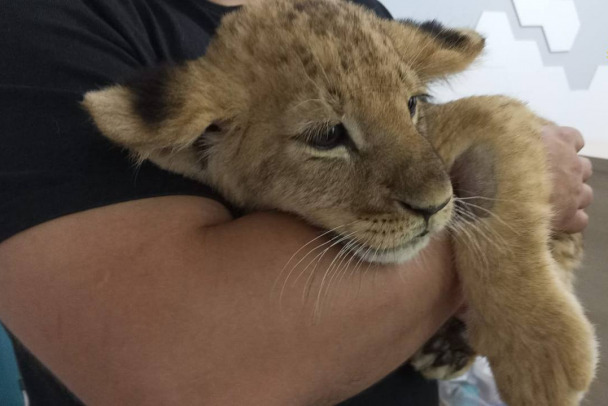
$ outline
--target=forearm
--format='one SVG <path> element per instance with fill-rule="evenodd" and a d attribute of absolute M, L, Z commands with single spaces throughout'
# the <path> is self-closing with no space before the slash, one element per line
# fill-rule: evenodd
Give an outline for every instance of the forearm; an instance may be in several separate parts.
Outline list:
<path fill-rule="evenodd" d="M 215 269 L 224 281 L 230 273 L 228 285 L 247 288 L 248 292 L 236 293 L 241 299 L 232 303 L 233 314 L 231 318 L 253 333 L 226 345 L 237 349 L 234 360 L 236 367 L 249 372 L 250 393 L 283 387 L 285 391 L 277 404 L 294 404 L 293 394 L 298 392 L 313 405 L 323 404 L 317 400 L 327 398 L 334 401 L 351 396 L 375 382 L 402 363 L 426 341 L 455 309 L 458 304 L 449 248 L 445 242 L 435 243 L 420 263 L 413 262 L 398 269 L 362 266 L 357 271 L 352 263 L 350 267 L 356 274 L 331 283 L 327 290 L 320 291 L 322 286 L 328 286 L 331 276 L 322 279 L 339 249 L 328 252 L 316 268 L 317 275 L 304 300 L 308 273 L 313 266 L 304 270 L 318 251 L 301 262 L 288 279 L 289 267 L 277 278 L 284 265 L 297 250 L 317 235 L 316 231 L 289 218 L 276 215 L 260 214 L 228 224 L 213 232 L 207 244 L 230 249 L 231 254 L 218 256 Z M 265 375 L 260 375 L 260 365 L 266 365 Z M 251 270 L 242 264 L 257 264 Z M 259 322 L 252 322 L 253 317 L 259 317 Z M 287 288 L 280 294 L 283 284 Z M 259 271 L 265 264 L 268 269 Z M 250 314 L 241 311 L 247 308 Z"/>
<path fill-rule="evenodd" d="M 399 270 L 361 267 L 356 275 L 333 282 L 317 319 L 312 317 L 323 275 L 337 251 L 327 253 L 316 268 L 320 276 L 314 279 L 306 300 L 302 298 L 308 277 L 297 278 L 306 260 L 293 272 L 279 301 L 283 280 L 278 276 L 294 252 L 317 235 L 317 231 L 284 215 L 258 214 L 210 227 L 200 212 L 200 198 L 167 198 L 122 204 L 72 216 L 36 228 L 0 245 L 0 318 L 78 395 L 89 404 L 307 404 L 338 401 L 362 390 L 402 363 L 451 315 L 459 303 L 448 244 L 436 241 L 423 262 L 408 263 Z"/>

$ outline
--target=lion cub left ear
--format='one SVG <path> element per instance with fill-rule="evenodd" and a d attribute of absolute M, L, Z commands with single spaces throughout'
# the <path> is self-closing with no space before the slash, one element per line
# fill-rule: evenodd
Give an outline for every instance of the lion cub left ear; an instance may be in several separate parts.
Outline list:
<path fill-rule="evenodd" d="M 135 80 L 103 89 L 86 93 L 82 103 L 104 136 L 129 150 L 141 160 L 161 155 L 165 156 L 186 149 L 216 123 L 226 121 L 230 113 L 230 107 L 223 104 L 218 90 L 222 85 L 223 79 L 199 64 L 192 63 L 188 65 L 161 68 L 141 75 Z"/>
<path fill-rule="evenodd" d="M 469 29 L 456 29 L 446 28 L 435 20 L 420 23 L 410 20 L 386 21 L 387 31 L 402 59 L 412 67 L 425 82 L 463 71 L 480 55 L 485 45 L 485 39 L 478 33 Z"/>

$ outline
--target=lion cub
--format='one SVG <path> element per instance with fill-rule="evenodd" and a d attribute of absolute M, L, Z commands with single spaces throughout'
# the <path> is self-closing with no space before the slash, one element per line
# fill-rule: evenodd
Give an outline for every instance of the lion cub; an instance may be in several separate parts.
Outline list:
<path fill-rule="evenodd" d="M 234 204 L 246 210 L 278 209 L 298 215 L 313 224 L 341 235 L 353 254 L 371 262 L 403 262 L 413 257 L 438 232 L 448 226 L 453 234 L 456 263 L 470 309 L 466 321 L 468 343 L 475 351 L 488 357 L 503 399 L 511 406 L 576 406 L 593 379 L 596 359 L 594 332 L 570 287 L 561 264 L 576 262 L 577 238 L 550 235 L 549 179 L 539 133 L 544 122 L 519 102 L 503 97 L 476 97 L 436 106 L 425 101 L 427 83 L 465 69 L 483 51 L 484 39 L 473 31 L 446 29 L 434 22 L 422 24 L 382 20 L 364 8 L 341 0 L 259 0 L 225 17 L 204 58 L 156 72 L 135 82 L 85 94 L 84 104 L 105 136 L 130 150 L 140 160 L 148 159 L 166 169 L 212 185 Z M 465 367 L 473 353 L 461 337 L 456 348 L 448 342 L 462 333 L 462 325 L 454 320 L 412 360 L 428 376 L 446 377 Z M 452 184 L 449 173 L 455 173 L 458 184 Z"/>

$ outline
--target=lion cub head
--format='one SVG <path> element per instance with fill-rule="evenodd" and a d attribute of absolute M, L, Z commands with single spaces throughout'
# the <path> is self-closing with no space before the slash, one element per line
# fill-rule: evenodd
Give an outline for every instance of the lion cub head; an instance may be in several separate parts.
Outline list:
<path fill-rule="evenodd" d="M 333 230 L 355 253 L 371 261 L 397 262 L 408 258 L 427 243 L 430 235 L 444 226 L 452 214 L 452 186 L 446 170 L 425 136 L 424 100 L 427 82 L 465 69 L 483 49 L 483 39 L 473 31 L 445 29 L 437 23 L 396 22 L 380 19 L 362 7 L 341 0 L 259 0 L 225 17 L 204 58 L 145 75 L 133 82 L 87 93 L 83 103 L 104 135 L 129 150 L 140 160 L 149 159 L 162 167 L 215 186 L 228 200 L 247 210 L 275 209 L 291 212 L 324 229 Z"/>

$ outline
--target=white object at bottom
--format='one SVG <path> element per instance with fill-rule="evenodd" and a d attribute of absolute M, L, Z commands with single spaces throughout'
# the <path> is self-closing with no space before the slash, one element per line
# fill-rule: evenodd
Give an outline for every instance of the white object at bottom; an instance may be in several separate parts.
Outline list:
<path fill-rule="evenodd" d="M 477 357 L 472 367 L 462 376 L 452 380 L 439 382 L 439 395 L 442 406 L 507 406 L 500 400 L 492 372 L 487 359 L 482 357 Z"/>

